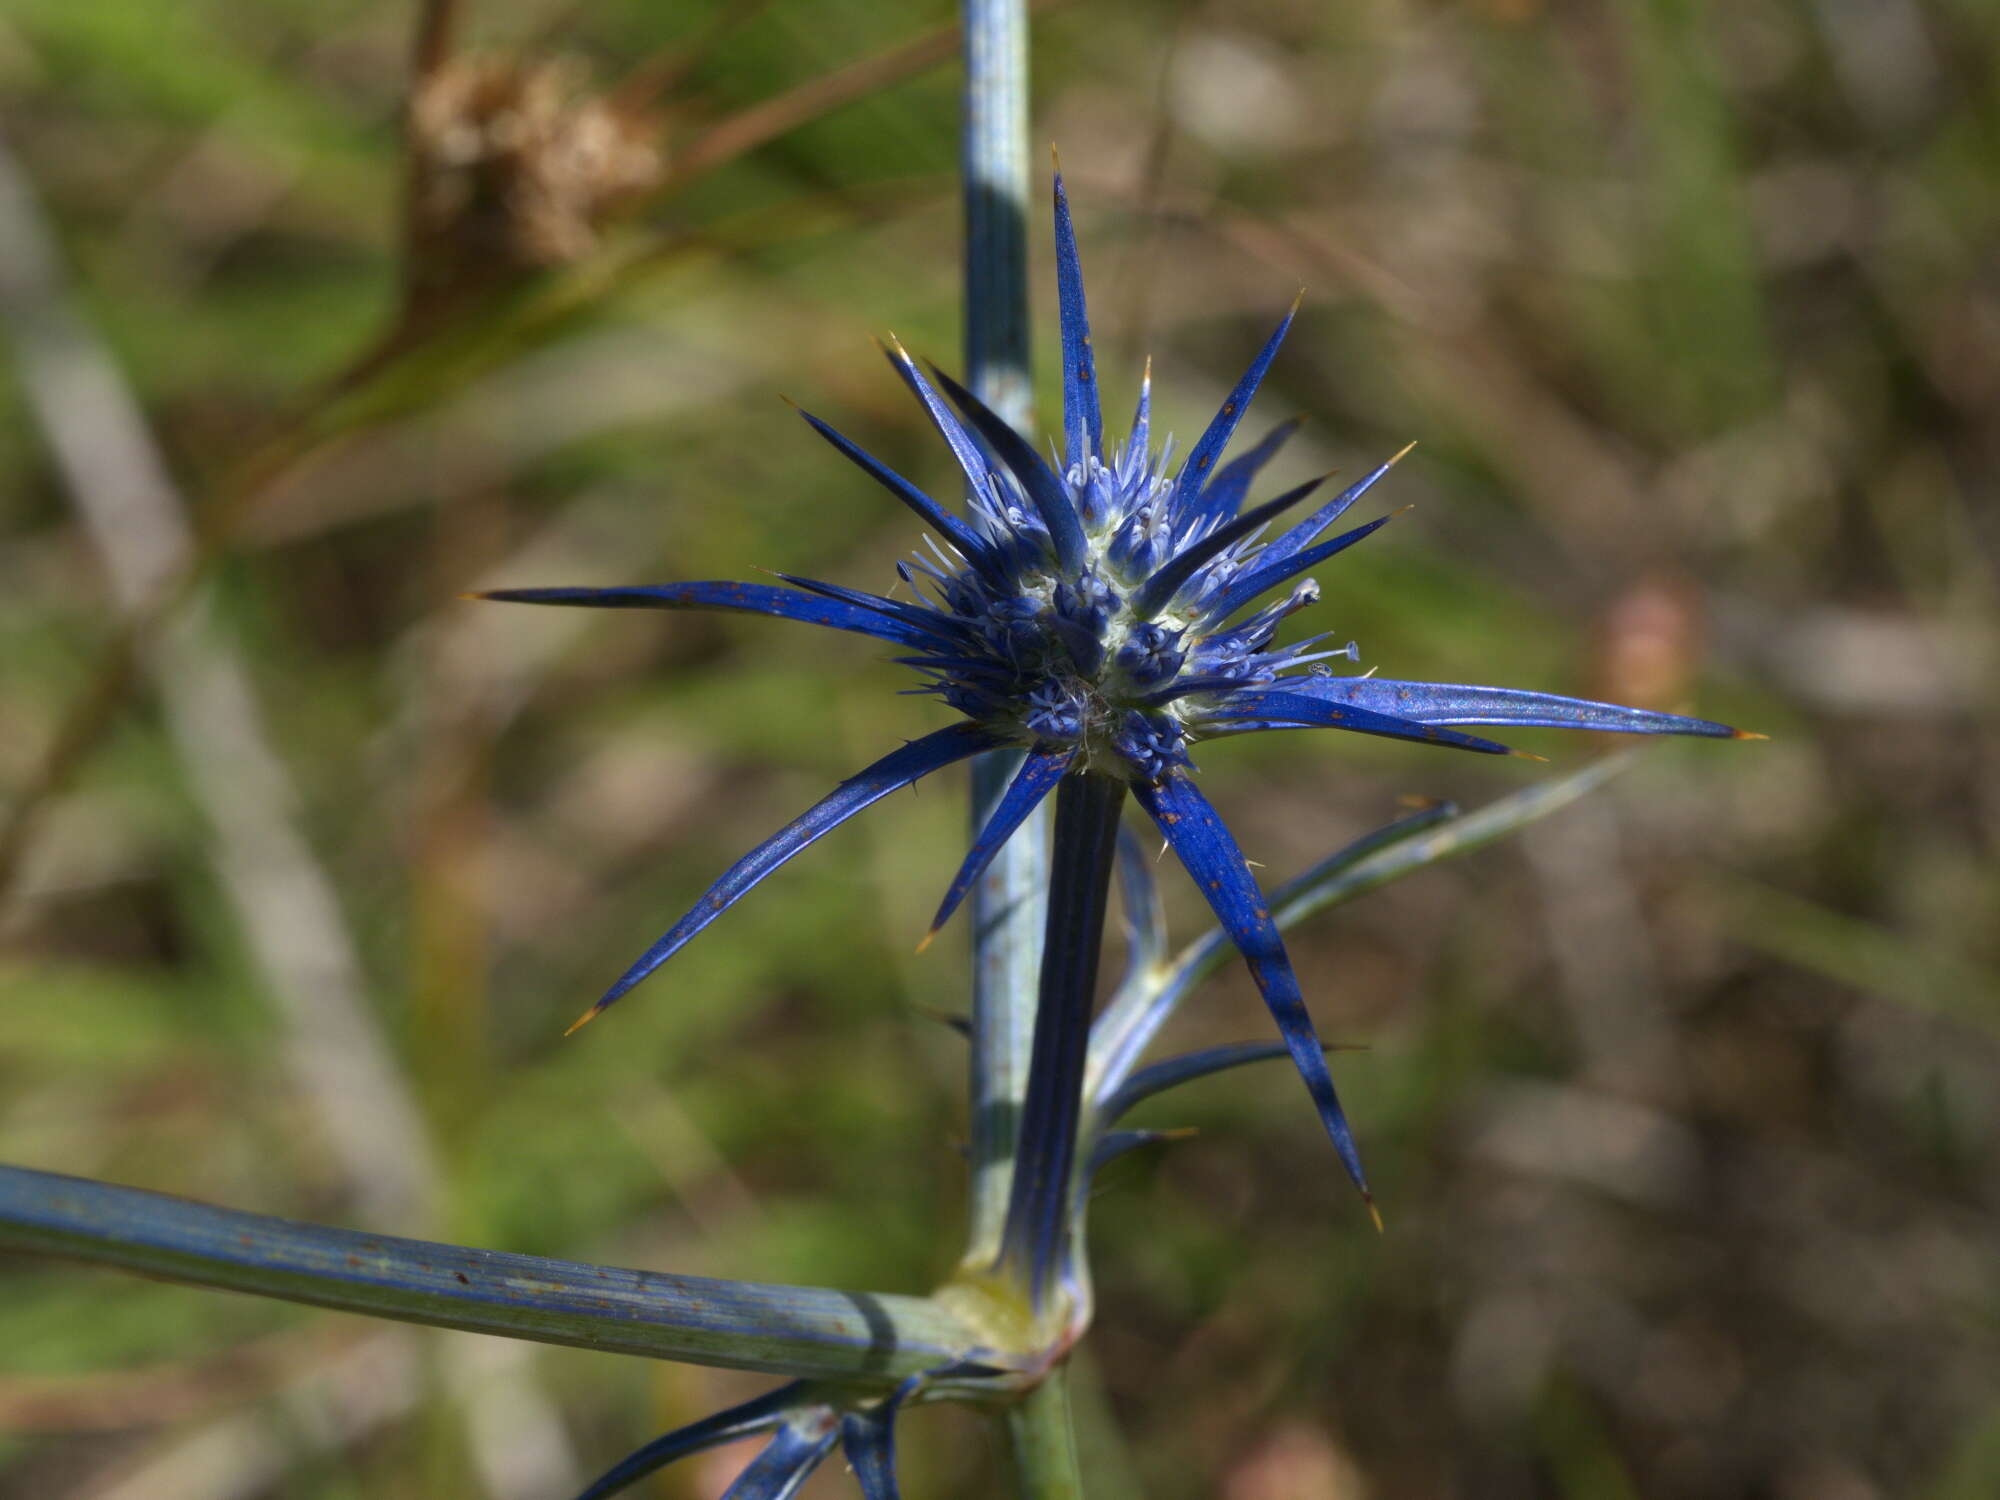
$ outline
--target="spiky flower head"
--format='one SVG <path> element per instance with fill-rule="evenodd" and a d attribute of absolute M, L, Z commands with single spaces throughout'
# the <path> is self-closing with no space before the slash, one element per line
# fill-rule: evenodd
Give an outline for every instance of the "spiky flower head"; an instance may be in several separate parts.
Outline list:
<path fill-rule="evenodd" d="M 705 581 L 640 587 L 507 589 L 483 597 L 517 602 L 753 612 L 889 640 L 960 721 L 887 754 L 738 862 L 586 1012 L 585 1021 L 622 996 L 779 865 L 862 808 L 946 765 L 1004 745 L 1025 749 L 1024 763 L 948 887 L 932 930 L 945 923 L 1000 846 L 1066 775 L 1118 777 L 1161 829 L 1245 957 L 1350 1175 L 1362 1186 L 1361 1166 L 1295 976 L 1247 860 L 1188 774 L 1196 743 L 1255 730 L 1332 728 L 1500 755 L 1517 752 L 1452 726 L 1510 725 L 1749 738 L 1720 723 L 1530 691 L 1337 675 L 1326 664 L 1357 655 L 1352 644 L 1329 650 L 1320 637 L 1278 646 L 1279 625 L 1319 597 L 1308 571 L 1374 533 L 1388 515 L 1327 537 L 1329 530 L 1397 461 L 1393 458 L 1272 536 L 1273 523 L 1317 493 L 1319 479 L 1245 510 L 1250 484 L 1296 426 L 1284 423 L 1227 465 L 1220 461 L 1293 320 L 1288 313 L 1181 462 L 1170 439 L 1152 442 L 1147 378 L 1125 441 L 1106 444 L 1075 235 L 1059 174 L 1053 194 L 1065 412 L 1060 457 L 1053 464 L 970 392 L 939 370 L 930 379 L 897 343 L 884 350 L 950 448 L 967 482 L 966 515 L 955 514 L 810 413 L 801 413 L 819 434 L 916 514 L 935 534 L 897 570 L 913 597 L 889 597 L 784 575 L 783 586 Z"/>

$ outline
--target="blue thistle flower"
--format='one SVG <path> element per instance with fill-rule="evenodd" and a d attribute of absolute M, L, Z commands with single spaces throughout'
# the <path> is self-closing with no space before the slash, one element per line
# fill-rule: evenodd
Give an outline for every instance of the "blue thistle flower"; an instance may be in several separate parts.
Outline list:
<path fill-rule="evenodd" d="M 1053 191 L 1064 397 L 1063 455 L 1056 468 L 975 396 L 935 367 L 930 378 L 894 340 L 883 350 L 954 454 L 969 487 L 966 516 L 956 515 L 811 413 L 800 413 L 825 440 L 903 503 L 936 534 L 897 571 L 916 597 L 903 600 L 785 575 L 781 586 L 710 580 L 640 587 L 507 589 L 481 596 L 511 602 L 759 613 L 889 641 L 960 721 L 897 749 L 858 774 L 735 864 L 570 1029 L 617 1001 L 768 875 L 815 840 L 881 798 L 957 761 L 1006 745 L 1026 750 L 1021 768 L 948 886 L 931 931 L 946 922 L 1000 846 L 1065 777 L 1092 775 L 1122 782 L 1158 826 L 1242 953 L 1349 1174 L 1367 1195 L 1359 1158 L 1294 972 L 1248 861 L 1192 777 L 1190 749 L 1200 742 L 1260 730 L 1330 728 L 1494 755 L 1521 753 L 1456 726 L 1551 727 L 1752 739 L 1722 723 L 1523 690 L 1335 675 L 1326 663 L 1356 654 L 1317 637 L 1279 646 L 1279 625 L 1319 599 L 1308 571 L 1375 533 L 1390 516 L 1325 535 L 1404 455 L 1400 453 L 1271 537 L 1266 532 L 1320 490 L 1318 479 L 1245 510 L 1250 484 L 1297 424 L 1285 423 L 1231 463 L 1218 465 L 1294 319 L 1295 303 L 1178 466 L 1170 438 L 1155 447 L 1149 429 L 1150 370 L 1125 442 L 1106 447 L 1079 258 L 1060 174 Z"/>

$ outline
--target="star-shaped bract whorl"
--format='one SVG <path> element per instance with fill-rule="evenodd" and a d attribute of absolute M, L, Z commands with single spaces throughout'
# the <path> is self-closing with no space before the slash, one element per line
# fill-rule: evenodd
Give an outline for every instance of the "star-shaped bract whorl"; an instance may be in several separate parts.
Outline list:
<path fill-rule="evenodd" d="M 759 613 L 885 639 L 962 720 L 890 752 L 742 858 L 613 985 L 577 1025 L 616 1001 L 781 864 L 863 808 L 945 766 L 1001 745 L 1025 748 L 1026 759 L 949 885 L 932 930 L 946 921 L 1003 842 L 1067 775 L 1089 772 L 1125 779 L 1243 954 L 1346 1169 L 1366 1193 L 1357 1153 L 1291 964 L 1247 860 L 1189 773 L 1193 743 L 1256 730 L 1333 728 L 1490 754 L 1515 753 L 1454 726 L 1538 726 L 1649 734 L 1750 738 L 1721 723 L 1522 690 L 1331 675 L 1323 663 L 1355 652 L 1315 648 L 1323 638 L 1276 646 L 1279 624 L 1319 598 L 1307 571 L 1374 533 L 1389 517 L 1325 535 L 1387 472 L 1401 453 L 1266 540 L 1271 525 L 1319 491 L 1317 479 L 1246 511 L 1249 486 L 1297 424 L 1284 423 L 1231 463 L 1218 465 L 1293 320 L 1293 305 L 1178 467 L 1171 442 L 1150 443 L 1150 371 L 1124 444 L 1107 448 L 1072 218 L 1059 174 L 1053 190 L 1065 415 L 1060 473 L 987 405 L 939 370 L 933 380 L 893 341 L 884 352 L 950 448 L 968 486 L 963 519 L 809 412 L 804 420 L 936 533 L 897 570 L 917 598 L 905 601 L 787 575 L 782 586 L 713 581 L 624 588 L 508 589 L 482 596 L 516 602 Z"/>

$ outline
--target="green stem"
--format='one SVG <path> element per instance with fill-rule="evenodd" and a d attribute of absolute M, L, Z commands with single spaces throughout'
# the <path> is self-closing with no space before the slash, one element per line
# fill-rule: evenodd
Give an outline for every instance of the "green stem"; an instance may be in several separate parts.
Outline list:
<path fill-rule="evenodd" d="M 1006 1409 L 1005 1422 L 1015 1473 L 1017 1494 L 1035 1500 L 1081 1500 L 1083 1490 L 1075 1443 L 1066 1367 L 1059 1365 L 1019 1403 Z"/>
<path fill-rule="evenodd" d="M 57 1255 L 158 1277 L 422 1324 L 711 1365 L 808 1377 L 842 1377 L 894 1382 L 911 1375 L 1010 1365 L 1010 1357 L 985 1347 L 959 1318 L 934 1301 L 905 1296 L 729 1281 L 623 1269 L 348 1231 L 226 1209 L 142 1190 L 0 1165 L 0 1249 Z"/>

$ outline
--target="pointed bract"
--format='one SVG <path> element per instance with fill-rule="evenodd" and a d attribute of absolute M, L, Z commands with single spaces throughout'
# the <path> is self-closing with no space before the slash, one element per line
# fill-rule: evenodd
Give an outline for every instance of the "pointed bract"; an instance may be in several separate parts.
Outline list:
<path fill-rule="evenodd" d="M 790 1500 L 829 1453 L 839 1438 L 840 1424 L 832 1412 L 823 1410 L 802 1415 L 778 1430 L 760 1453 L 724 1493 L 723 1500 Z"/>
<path fill-rule="evenodd" d="M 1296 691 L 1322 700 L 1431 725 L 1483 725 L 1560 728 L 1634 734 L 1671 734 L 1718 738 L 1745 737 L 1732 727 L 1712 721 L 1529 690 L 1371 678 L 1315 676 L 1299 680 Z"/>
<path fill-rule="evenodd" d="M 1506 755 L 1514 753 L 1508 746 L 1445 728 L 1373 710 L 1354 707 L 1306 693 L 1284 690 L 1243 690 L 1226 699 L 1228 715 L 1248 719 L 1265 728 L 1334 728 L 1371 735 L 1453 747 L 1486 754 Z M 1289 690 L 1294 681 L 1286 678 L 1283 685 Z"/>
<path fill-rule="evenodd" d="M 831 445 L 885 488 L 923 521 L 940 531 L 974 565 L 985 561 L 986 545 L 961 521 L 944 511 L 931 497 L 860 448 L 828 424 L 801 408 L 798 413 Z"/>
<path fill-rule="evenodd" d="M 972 845 L 941 902 L 921 949 L 944 927 L 1004 843 L 1049 794 L 1076 757 L 1072 748 L 1053 751 L 1032 751 L 1028 755 Z"/>
<path fill-rule="evenodd" d="M 883 797 L 944 767 L 999 744 L 995 736 L 966 723 L 934 732 L 887 755 L 857 775 L 843 782 L 833 793 L 742 858 L 711 886 L 706 894 L 618 979 L 587 1015 L 601 1012 L 622 997 L 761 881 L 816 840 Z"/>
<path fill-rule="evenodd" d="M 1297 313 L 1301 294 L 1241 378 L 1190 453 L 1178 480 L 1177 493 L 1184 503 L 1198 496 L 1209 481 L 1211 471 L 1229 442 L 1277 353 Z"/>
<path fill-rule="evenodd" d="M 1102 420 L 1093 351 L 1083 289 L 1079 257 L 1067 198 L 1059 171 L 1053 178 L 1054 228 L 1063 379 L 1066 464 L 1087 479 L 1086 461 L 1102 456 Z"/>
<path fill-rule="evenodd" d="M 934 367 L 932 372 L 951 398 L 1021 485 L 1047 530 L 1057 567 L 1069 575 L 1081 574 L 1085 562 L 1086 544 L 1078 509 L 1062 480 L 1009 424 L 948 375 Z"/>
<path fill-rule="evenodd" d="M 1265 593 L 1370 536 L 1394 518 L 1393 513 L 1349 531 L 1327 542 L 1297 553 L 1281 561 L 1266 565 L 1259 559 L 1259 566 L 1236 581 L 1206 604 L 1208 619 L 1217 622 L 1224 621 Z"/>
<path fill-rule="evenodd" d="M 977 491 L 987 486 L 990 469 L 986 456 L 976 440 L 927 379 L 905 349 L 892 338 L 884 350 L 893 368 L 917 396 L 957 461 L 969 484 Z"/>
<path fill-rule="evenodd" d="M 1238 517 L 1185 547 L 1183 551 L 1153 574 L 1131 600 L 1130 607 L 1135 619 L 1150 620 L 1168 605 L 1195 574 L 1228 547 L 1235 544 L 1271 520 L 1305 500 L 1323 483 L 1324 476 L 1314 479 Z"/>
<path fill-rule="evenodd" d="M 605 1500 L 679 1458 L 782 1425 L 805 1399 L 806 1384 L 795 1381 L 764 1395 L 674 1431 L 652 1441 L 617 1464 L 582 1491 L 576 1500 Z"/>
<path fill-rule="evenodd" d="M 851 1410 L 843 1414 L 841 1429 L 842 1450 L 861 1488 L 864 1500 L 900 1500 L 896 1461 L 894 1426 L 900 1407 L 919 1386 L 918 1378 L 907 1379 L 890 1397 L 864 1410 Z"/>
<path fill-rule="evenodd" d="M 1414 449 L 1415 444 L 1410 444 L 1343 491 L 1313 514 L 1275 538 L 1259 552 L 1258 561 L 1259 569 L 1272 570 L 1307 547 Z"/>
<path fill-rule="evenodd" d="M 657 609 L 674 611 L 751 613 L 798 621 L 868 635 L 912 647 L 922 647 L 937 639 L 937 631 L 884 615 L 882 611 L 784 588 L 727 580 L 624 587 L 560 587 L 494 590 L 471 596 L 486 601 L 619 609 Z"/>
<path fill-rule="evenodd" d="M 1329 1072 L 1323 1049 L 1267 904 L 1230 832 L 1182 768 L 1176 768 L 1154 785 L 1135 785 L 1135 795 L 1182 862 L 1248 966 L 1311 1097 L 1327 1135 L 1364 1200 L 1370 1197 L 1356 1145 Z"/>
<path fill-rule="evenodd" d="M 1301 426 L 1302 419 L 1294 417 L 1277 425 L 1249 451 L 1226 464 L 1202 490 L 1192 509 L 1195 524 L 1202 524 L 1233 515 L 1239 511 L 1256 476 L 1282 446 Z"/>

